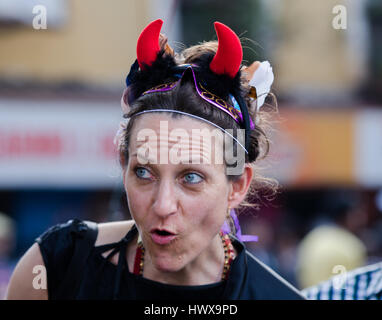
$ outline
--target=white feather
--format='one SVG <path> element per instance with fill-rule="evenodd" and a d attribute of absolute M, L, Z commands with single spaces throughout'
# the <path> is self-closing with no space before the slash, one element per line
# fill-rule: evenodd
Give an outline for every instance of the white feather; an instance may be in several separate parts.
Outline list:
<path fill-rule="evenodd" d="M 274 75 L 271 67 L 269 61 L 263 61 L 258 68 L 254 73 L 250 81 L 249 80 L 249 85 L 256 88 L 257 96 L 256 102 L 257 110 L 264 104 L 265 99 L 267 95 L 270 91 L 271 86 L 274 80 Z"/>

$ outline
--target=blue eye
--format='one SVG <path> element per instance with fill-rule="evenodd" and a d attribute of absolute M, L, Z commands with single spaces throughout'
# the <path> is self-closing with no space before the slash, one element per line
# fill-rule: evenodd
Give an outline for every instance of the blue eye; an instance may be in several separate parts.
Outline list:
<path fill-rule="evenodd" d="M 184 178 L 187 183 L 194 184 L 200 183 L 203 179 L 201 176 L 195 173 L 189 173 L 185 175 Z"/>
<path fill-rule="evenodd" d="M 135 169 L 135 173 L 137 176 L 138 177 L 144 179 L 149 179 L 150 177 L 149 171 L 146 169 L 142 167 L 139 167 Z"/>

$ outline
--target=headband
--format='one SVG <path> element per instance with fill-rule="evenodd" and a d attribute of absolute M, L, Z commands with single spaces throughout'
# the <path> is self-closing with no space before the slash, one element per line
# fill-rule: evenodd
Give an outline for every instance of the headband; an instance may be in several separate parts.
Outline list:
<path fill-rule="evenodd" d="M 176 65 L 173 52 L 166 44 L 166 49 L 161 49 L 159 42 L 163 21 L 159 19 L 152 22 L 143 30 L 138 39 L 137 46 L 137 58 L 131 68 L 126 80 L 127 87 L 124 92 L 121 101 L 122 108 L 125 116 L 129 113 L 130 109 L 129 105 L 141 96 L 153 93 L 169 91 L 179 86 L 186 77 L 190 75 L 193 79 L 193 83 L 198 94 L 201 98 L 232 117 L 235 122 L 245 130 L 245 146 L 228 132 L 216 124 L 204 118 L 185 112 L 177 110 L 159 109 L 146 110 L 132 115 L 134 116 L 150 112 L 172 112 L 186 115 L 206 122 L 220 129 L 236 141 L 248 154 L 251 131 L 255 126 L 249 114 L 247 104 L 241 88 L 241 66 L 243 55 L 240 39 L 230 28 L 219 22 L 215 22 L 214 25 L 218 39 L 218 50 L 212 57 L 206 54 L 191 65 Z M 255 70 L 250 68 L 256 64 L 256 62 L 246 69 L 250 71 L 247 79 L 251 89 L 248 95 L 248 100 L 256 102 L 256 111 L 262 106 L 273 82 L 274 78 L 269 62 L 265 61 L 257 64 Z M 230 214 L 233 218 L 236 226 L 236 234 L 242 241 L 257 241 L 256 236 L 242 236 L 235 211 L 231 210 Z M 124 134 L 129 118 L 121 122 L 115 141 L 120 148 Z M 223 230 L 228 233 L 229 228 L 225 226 Z"/>
<path fill-rule="evenodd" d="M 180 77 L 178 81 L 166 84 L 162 84 L 156 87 L 150 89 L 142 94 L 142 96 L 152 93 L 170 91 L 177 87 L 181 82 L 183 78 L 187 76 L 188 72 L 192 76 L 196 91 L 201 98 L 223 111 L 228 114 L 239 124 L 243 123 L 243 116 L 240 108 L 236 100 L 233 96 L 230 96 L 234 103 L 234 106 L 230 105 L 224 100 L 220 98 L 214 94 L 205 89 L 202 84 L 197 81 L 194 69 L 198 66 L 186 65 L 181 65 L 179 70 L 185 70 Z M 254 125 L 251 118 L 250 121 L 250 128 L 254 130 Z"/>
<path fill-rule="evenodd" d="M 241 128 L 245 129 L 245 144 L 244 149 L 248 154 L 251 131 L 256 127 L 249 114 L 247 104 L 242 94 L 240 69 L 243 56 L 240 40 L 233 30 L 218 21 L 214 25 L 218 39 L 218 49 L 215 54 L 207 53 L 202 57 L 198 58 L 192 65 L 178 65 L 175 61 L 172 49 L 166 44 L 166 49 L 161 49 L 159 42 L 163 21 L 159 19 L 152 22 L 143 29 L 137 41 L 137 58 L 131 68 L 126 80 L 126 88 L 121 100 L 122 108 L 126 115 L 130 110 L 129 105 L 140 97 L 151 93 L 169 91 L 177 87 L 186 76 L 191 76 L 198 95 L 213 106 L 218 108 L 230 116 Z M 252 74 L 250 84 L 252 88 L 248 96 L 249 100 L 255 100 L 258 108 L 262 105 L 273 81 L 272 68 L 268 67 L 265 72 L 269 81 L 264 81 L 264 61 L 258 70 Z M 272 77 L 270 82 L 269 71 Z M 219 127 L 223 132 L 225 130 Z"/>
<path fill-rule="evenodd" d="M 221 127 L 214 123 L 206 119 L 192 114 L 177 110 L 169 109 L 151 109 L 149 110 L 145 110 L 134 114 L 133 117 L 143 114 L 154 112 L 167 112 L 176 113 L 189 116 L 190 117 L 206 122 L 213 126 L 221 130 L 229 136 L 241 146 L 248 155 L 248 151 L 245 148 L 240 141 L 227 131 Z"/>
<path fill-rule="evenodd" d="M 241 87 L 240 68 L 243 56 L 242 47 L 238 36 L 227 26 L 219 22 L 215 22 L 214 25 L 218 39 L 218 50 L 213 56 L 207 55 L 194 64 L 198 65 L 197 71 L 199 80 L 204 83 L 204 95 L 210 98 L 204 99 L 222 110 L 221 106 L 224 103 L 216 103 L 216 100 L 221 102 L 231 95 L 232 95 L 238 107 L 237 112 L 224 110 L 237 121 L 240 120 L 241 127 L 245 129 L 245 142 L 246 148 L 248 151 L 251 130 L 255 127 L 251 121 L 246 103 L 242 96 Z M 133 86 L 128 101 L 129 103 L 138 98 L 148 89 L 155 87 L 164 83 L 163 79 L 176 77 L 177 65 L 173 56 L 166 54 L 161 49 L 159 45 L 160 32 L 163 24 L 163 20 L 159 19 L 152 22 L 144 28 L 139 37 L 137 43 L 137 61 L 132 67 L 126 81 L 128 86 Z M 149 84 L 157 82 L 154 86 Z M 241 115 L 241 119 L 238 113 L 239 111 Z M 214 96 L 210 95 L 212 91 Z"/>

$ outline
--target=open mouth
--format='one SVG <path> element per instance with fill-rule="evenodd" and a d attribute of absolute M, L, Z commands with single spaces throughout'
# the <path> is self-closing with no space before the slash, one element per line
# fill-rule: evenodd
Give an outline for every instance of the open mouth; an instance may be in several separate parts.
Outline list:
<path fill-rule="evenodd" d="M 166 230 L 155 229 L 151 231 L 151 237 L 154 243 L 155 242 L 156 244 L 163 245 L 168 244 L 169 243 L 176 238 L 176 234 L 172 233 L 171 232 Z"/>
<path fill-rule="evenodd" d="M 161 236 L 165 236 L 174 235 L 174 234 L 169 232 L 165 230 L 159 230 L 157 229 L 153 232 Z"/>

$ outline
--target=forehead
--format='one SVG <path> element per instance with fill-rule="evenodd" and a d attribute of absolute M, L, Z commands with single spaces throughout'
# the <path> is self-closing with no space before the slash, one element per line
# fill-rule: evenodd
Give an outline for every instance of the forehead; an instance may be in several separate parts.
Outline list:
<path fill-rule="evenodd" d="M 193 129 L 207 129 L 211 131 L 215 129 L 219 130 L 208 123 L 197 119 L 190 116 L 174 113 L 168 112 L 153 112 L 139 115 L 135 121 L 134 125 L 134 129 L 142 129 L 149 128 L 153 130 L 160 131 L 160 121 L 168 123 L 169 129 L 176 129 L 181 128 L 187 130 L 190 134 Z"/>
<path fill-rule="evenodd" d="M 145 149 L 149 148 L 154 153 L 163 153 L 167 147 L 168 153 L 174 155 L 175 152 L 184 162 L 186 157 L 190 161 L 198 159 L 207 164 L 222 164 L 223 147 L 224 133 L 219 129 L 211 125 L 200 120 L 189 117 L 185 115 L 177 115 L 174 119 L 171 113 L 163 112 L 161 113 L 153 113 L 141 114 L 135 120 L 131 135 L 129 146 L 130 154 L 134 156 L 144 147 Z"/>

